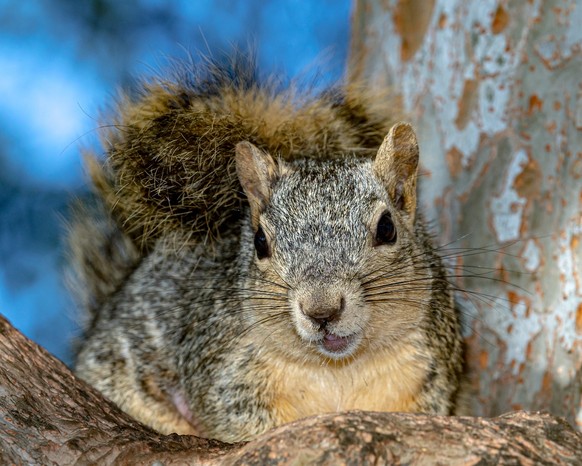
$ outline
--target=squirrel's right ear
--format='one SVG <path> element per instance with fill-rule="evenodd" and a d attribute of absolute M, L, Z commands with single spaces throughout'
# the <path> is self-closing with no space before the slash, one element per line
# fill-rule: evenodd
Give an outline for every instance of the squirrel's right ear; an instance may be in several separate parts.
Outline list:
<path fill-rule="evenodd" d="M 396 123 L 390 130 L 379 149 L 374 162 L 374 172 L 384 185 L 396 207 L 406 212 L 413 222 L 416 206 L 416 185 L 419 157 L 419 149 L 416 136 L 411 125 L 406 123 Z"/>
<path fill-rule="evenodd" d="M 238 177 L 241 185 L 248 199 L 250 206 L 253 226 L 257 227 L 259 216 L 269 202 L 272 192 L 272 188 L 279 175 L 279 171 L 276 161 L 268 154 L 247 141 L 243 141 L 236 145 L 236 168 Z"/>

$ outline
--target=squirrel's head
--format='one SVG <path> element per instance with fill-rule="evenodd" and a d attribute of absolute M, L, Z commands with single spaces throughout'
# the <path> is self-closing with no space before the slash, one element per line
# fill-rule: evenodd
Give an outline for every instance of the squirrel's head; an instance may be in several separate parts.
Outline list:
<path fill-rule="evenodd" d="M 355 356 L 358 352 L 389 347 L 409 329 L 416 328 L 424 315 L 430 287 L 426 281 L 430 273 L 415 233 L 416 183 L 419 153 L 416 137 L 410 125 L 400 123 L 392 127 L 373 160 L 359 157 L 345 157 L 322 160 L 307 158 L 291 162 L 279 161 L 246 141 L 236 146 L 237 174 L 248 199 L 254 238 L 254 255 L 250 278 L 256 291 L 256 320 L 263 319 L 268 333 L 283 350 L 304 358 L 306 354 L 338 360 Z"/>

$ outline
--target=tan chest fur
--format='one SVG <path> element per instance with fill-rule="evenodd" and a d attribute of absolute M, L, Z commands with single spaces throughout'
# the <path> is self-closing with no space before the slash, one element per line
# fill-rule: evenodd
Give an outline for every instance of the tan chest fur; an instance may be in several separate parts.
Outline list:
<path fill-rule="evenodd" d="M 271 396 L 271 409 L 278 425 L 311 415 L 355 409 L 378 411 L 393 411 L 408 412 L 416 410 L 416 402 L 426 375 L 428 365 L 425 358 L 411 346 L 402 348 L 396 352 L 387 352 L 364 354 L 349 364 L 343 365 L 323 365 L 291 363 L 283 359 L 272 358 L 266 365 L 269 383 L 268 389 Z"/>

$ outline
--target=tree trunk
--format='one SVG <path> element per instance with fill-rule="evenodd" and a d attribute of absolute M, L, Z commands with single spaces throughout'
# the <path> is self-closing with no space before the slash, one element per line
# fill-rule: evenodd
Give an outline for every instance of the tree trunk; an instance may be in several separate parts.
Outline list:
<path fill-rule="evenodd" d="M 477 0 L 357 0 L 354 15 L 350 80 L 368 79 L 375 83 L 389 84 L 402 95 L 403 107 L 418 130 L 424 174 L 420 190 L 425 213 L 438 225 L 437 231 L 459 288 L 468 292 L 458 294 L 465 313 L 465 332 L 474 387 L 473 412 L 489 416 L 514 409 L 546 409 L 582 427 L 582 167 L 582 3 L 574 0 L 487 1 Z"/>
<path fill-rule="evenodd" d="M 354 464 L 398 463 L 433 464 L 439 461 L 444 464 L 536 464 L 569 465 L 579 464 L 582 459 L 582 436 L 565 421 L 546 414 L 514 413 L 494 419 L 418 415 L 410 414 L 354 412 L 316 416 L 277 428 L 248 443 L 232 445 L 190 436 L 160 435 L 132 419 L 75 376 L 58 360 L 14 329 L 5 319 L 0 317 L 0 460 L 0 464 L 219 464 L 338 464 L 342 462 Z"/>

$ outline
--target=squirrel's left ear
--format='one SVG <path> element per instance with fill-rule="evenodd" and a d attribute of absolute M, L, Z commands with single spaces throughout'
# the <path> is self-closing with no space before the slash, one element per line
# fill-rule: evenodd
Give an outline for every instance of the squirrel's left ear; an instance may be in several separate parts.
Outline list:
<path fill-rule="evenodd" d="M 277 164 L 273 158 L 268 154 L 247 141 L 243 141 L 236 145 L 236 169 L 239 180 L 249 202 L 253 226 L 257 227 L 260 214 L 265 208 L 269 201 L 272 193 L 272 188 L 278 177 L 279 172 Z"/>
<path fill-rule="evenodd" d="M 416 184 L 419 156 L 419 150 L 415 133 L 410 124 L 404 123 L 396 123 L 390 130 L 379 149 L 373 165 L 374 173 L 382 182 L 396 207 L 404 211 L 414 220 L 416 206 Z"/>

